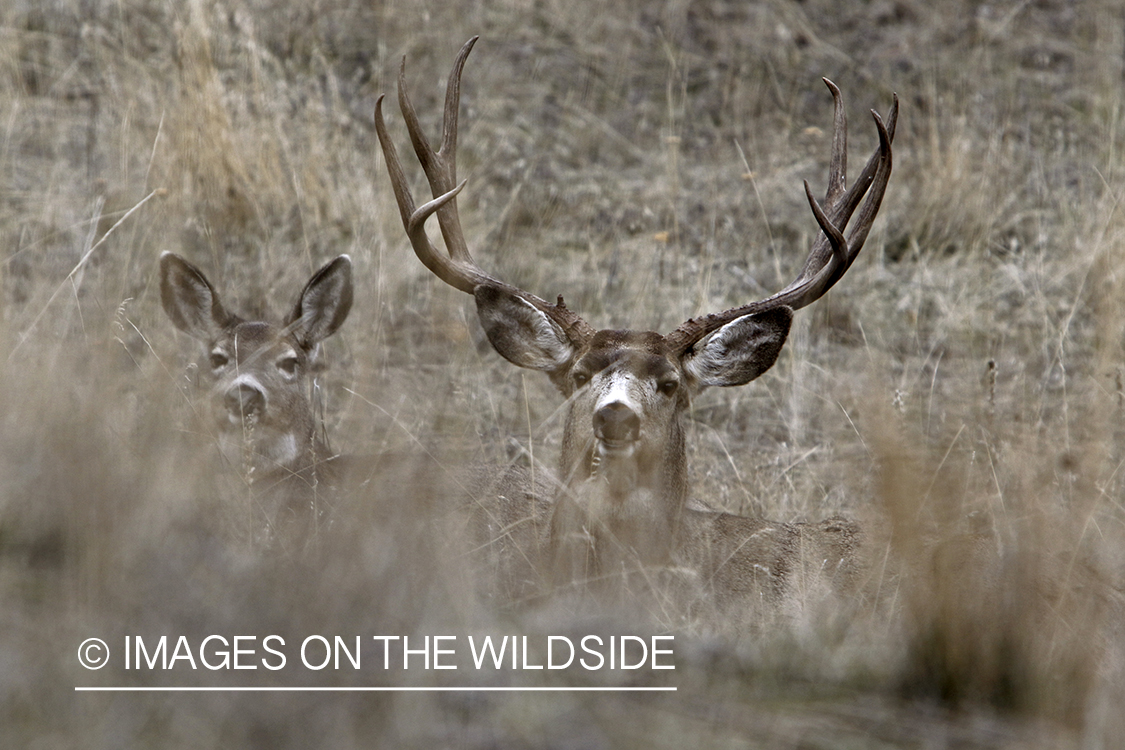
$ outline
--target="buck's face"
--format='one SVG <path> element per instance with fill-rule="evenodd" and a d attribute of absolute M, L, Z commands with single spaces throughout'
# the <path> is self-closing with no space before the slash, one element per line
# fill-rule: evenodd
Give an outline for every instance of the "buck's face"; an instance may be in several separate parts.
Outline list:
<path fill-rule="evenodd" d="M 674 503 L 684 500 L 686 459 L 682 420 L 692 395 L 709 386 L 740 386 L 758 377 L 774 364 L 787 336 L 793 312 L 784 307 L 736 318 L 687 349 L 676 348 L 668 338 L 654 332 L 599 330 L 578 343 L 544 313 L 518 295 L 496 285 L 481 285 L 474 291 L 479 317 L 492 345 L 502 356 L 519 366 L 546 371 L 569 401 L 560 466 L 565 481 L 572 486 L 595 475 L 608 479 L 614 494 L 623 496 L 637 489 L 648 489 Z"/>
<path fill-rule="evenodd" d="M 315 423 L 308 395 L 311 368 L 320 341 L 335 332 L 346 318 L 352 303 L 351 265 L 349 257 L 342 255 L 318 271 L 306 285 L 283 325 L 245 320 L 225 310 L 214 287 L 197 268 L 171 252 L 160 257 L 162 305 L 175 325 L 205 345 L 200 369 L 209 392 L 209 408 L 222 454 L 235 466 L 299 470 L 302 456 L 315 451 Z"/>
<path fill-rule="evenodd" d="M 638 477 L 657 473 L 662 463 L 668 459 L 668 447 L 682 444 L 681 416 L 690 402 L 689 379 L 678 359 L 669 353 L 663 338 L 657 333 L 607 330 L 598 332 L 575 358 L 566 376 L 564 391 L 571 397 L 564 437 L 563 466 L 572 480 L 582 480 L 597 472 L 628 472 Z"/>
<path fill-rule="evenodd" d="M 247 442 L 261 462 L 266 465 L 289 466 L 297 460 L 302 450 L 309 449 L 314 431 L 314 420 L 308 396 L 310 355 L 292 335 L 269 323 L 240 321 L 205 347 L 206 358 L 199 364 L 209 388 L 209 408 L 224 456 L 237 466 Z"/>

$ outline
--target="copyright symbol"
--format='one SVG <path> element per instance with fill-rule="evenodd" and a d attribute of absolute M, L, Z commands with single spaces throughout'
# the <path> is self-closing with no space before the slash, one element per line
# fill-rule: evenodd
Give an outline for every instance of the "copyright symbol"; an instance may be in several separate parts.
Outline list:
<path fill-rule="evenodd" d="M 91 670 L 95 670 L 99 669 L 107 664 L 109 659 L 109 649 L 105 642 L 97 638 L 88 638 L 78 647 L 78 659 L 80 664 L 84 667 Z"/>

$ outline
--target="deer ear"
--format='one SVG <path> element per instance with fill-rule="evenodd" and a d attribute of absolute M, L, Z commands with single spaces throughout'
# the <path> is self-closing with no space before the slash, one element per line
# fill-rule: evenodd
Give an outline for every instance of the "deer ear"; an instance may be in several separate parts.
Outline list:
<path fill-rule="evenodd" d="M 293 327 L 293 332 L 304 348 L 311 349 L 319 342 L 335 333 L 347 318 L 353 303 L 352 265 L 349 255 L 340 255 L 316 272 L 304 288 L 294 308 L 286 320 L 286 325 Z"/>
<path fill-rule="evenodd" d="M 725 325 L 696 345 L 692 353 L 686 355 L 684 366 L 689 375 L 701 386 L 739 386 L 754 380 L 774 365 L 786 340 L 791 324 L 793 312 L 789 307 L 780 307 L 760 313 L 742 316 Z"/>
<path fill-rule="evenodd" d="M 223 307 L 215 290 L 201 271 L 193 265 L 174 253 L 164 252 L 160 259 L 160 281 L 162 306 L 176 327 L 197 339 L 210 340 L 229 322 L 230 317 Z"/>
<path fill-rule="evenodd" d="M 480 284 L 474 290 L 479 319 L 492 345 L 501 356 L 520 367 L 554 373 L 568 366 L 573 359 L 575 348 L 562 329 L 545 314 L 517 295 L 496 285 Z"/>

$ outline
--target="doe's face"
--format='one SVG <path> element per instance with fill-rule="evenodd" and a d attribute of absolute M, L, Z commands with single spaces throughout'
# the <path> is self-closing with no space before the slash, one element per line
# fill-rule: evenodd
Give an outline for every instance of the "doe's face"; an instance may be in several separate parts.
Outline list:
<path fill-rule="evenodd" d="M 310 357 L 294 338 L 275 326 L 265 322 L 240 322 L 207 346 L 206 370 L 210 393 L 210 411 L 219 434 L 221 450 L 231 462 L 240 461 L 242 449 L 249 447 L 260 463 L 284 466 L 294 463 L 313 437 L 314 426 L 307 391 L 307 381 Z"/>
<path fill-rule="evenodd" d="M 321 341 L 336 332 L 349 314 L 353 297 L 350 257 L 342 254 L 314 273 L 281 326 L 261 321 L 247 321 L 226 311 L 216 290 L 199 269 L 174 253 L 164 253 L 160 260 L 161 305 L 175 326 L 204 344 L 204 358 L 200 366 L 210 390 L 210 411 L 215 423 L 221 451 L 231 463 L 249 468 L 301 470 L 299 459 L 319 451 L 315 435 L 315 423 L 307 391 L 311 365 Z"/>

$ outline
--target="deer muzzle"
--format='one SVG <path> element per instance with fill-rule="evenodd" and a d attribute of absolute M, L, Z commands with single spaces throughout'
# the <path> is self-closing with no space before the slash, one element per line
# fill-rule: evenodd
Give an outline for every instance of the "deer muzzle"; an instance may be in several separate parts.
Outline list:
<path fill-rule="evenodd" d="M 247 420 L 259 421 L 266 411 L 267 399 L 264 391 L 257 384 L 246 381 L 242 381 L 234 384 L 225 392 L 224 401 L 228 419 L 233 423 L 240 423 Z"/>
<path fill-rule="evenodd" d="M 620 402 L 613 402 L 598 409 L 593 415 L 593 427 L 599 452 L 612 454 L 631 453 L 640 436 L 640 419 L 632 409 Z"/>

